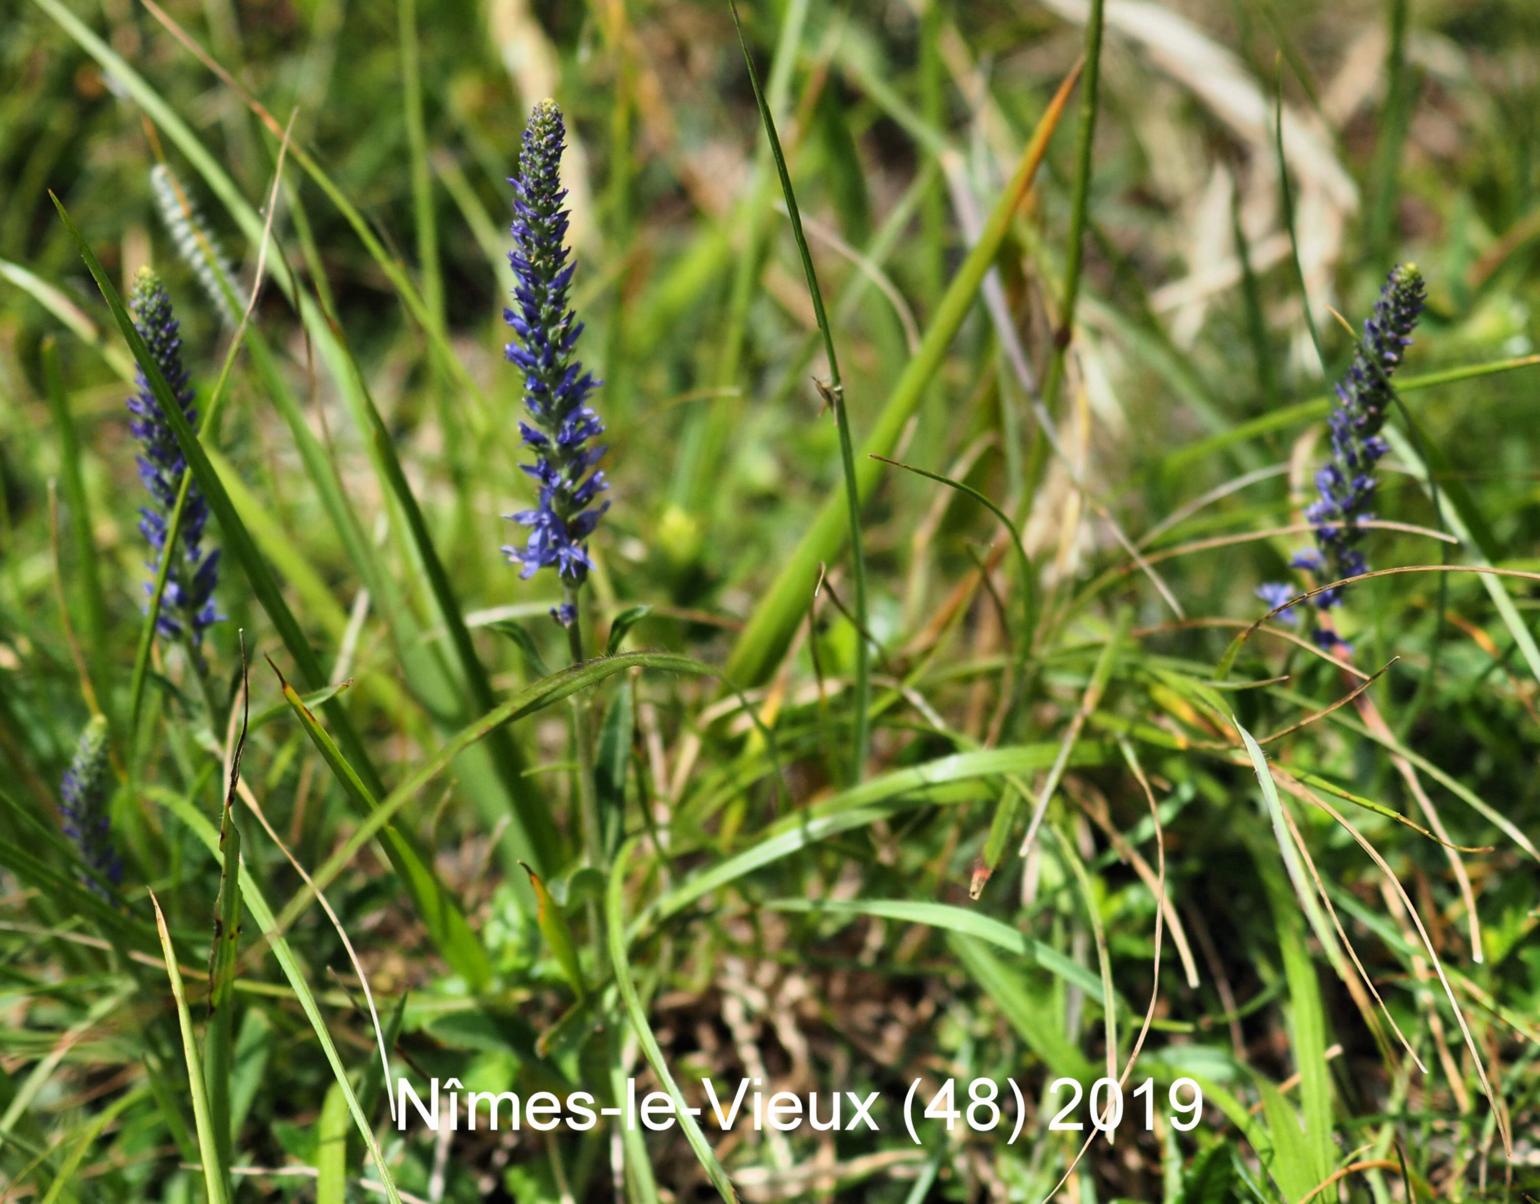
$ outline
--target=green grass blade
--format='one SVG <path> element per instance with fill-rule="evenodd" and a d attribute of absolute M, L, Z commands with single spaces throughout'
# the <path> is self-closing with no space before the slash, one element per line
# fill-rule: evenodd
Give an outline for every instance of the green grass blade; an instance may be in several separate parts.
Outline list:
<path fill-rule="evenodd" d="M 105 646 L 107 612 L 93 535 L 93 517 L 81 469 L 82 449 L 62 379 L 56 340 L 50 336 L 41 343 L 41 355 L 46 394 L 60 446 L 60 473 L 68 514 L 84 621 L 82 625 L 92 655 L 93 671 L 99 690 L 105 687 Z"/>
<path fill-rule="evenodd" d="M 21 265 L 0 258 L 0 278 L 9 282 L 30 296 L 79 338 L 81 342 L 97 351 L 118 376 L 131 382 L 134 376 L 133 361 L 112 341 L 104 338 L 103 334 L 66 294 Z"/>
<path fill-rule="evenodd" d="M 1099 82 L 1105 0 L 1091 0 L 1085 31 L 1084 74 L 1081 86 L 1081 109 L 1076 151 L 1076 166 L 1071 203 L 1071 223 L 1066 245 L 1066 259 L 1055 348 L 1043 389 L 1044 403 L 1052 412 L 1063 377 L 1070 338 L 1073 334 L 1076 306 L 1080 289 L 1094 159 L 1093 151 L 1100 97 Z"/>
<path fill-rule="evenodd" d="M 209 966 L 208 1029 L 206 1039 L 209 1094 L 213 1122 L 225 1165 L 233 1165 L 234 1119 L 231 1101 L 234 1072 L 234 987 L 239 949 L 241 905 L 240 890 L 241 834 L 233 816 L 242 759 L 249 727 L 249 683 L 246 679 L 243 636 L 242 723 L 232 754 L 228 784 L 221 810 L 220 833 L 221 865 Z"/>
<path fill-rule="evenodd" d="M 120 331 L 147 378 L 161 410 L 195 479 L 215 516 L 231 558 L 241 565 L 254 594 L 300 669 L 309 689 L 321 689 L 329 684 L 324 670 L 286 603 L 271 572 L 256 547 L 198 439 L 180 409 L 106 273 L 57 197 L 51 199 L 107 304 Z M 326 704 L 342 745 L 367 778 L 377 781 L 361 745 L 336 700 Z"/>
<path fill-rule="evenodd" d="M 1061 1008 L 1054 1005 L 1052 993 L 1040 985 L 1035 990 L 1024 982 L 1017 969 L 998 958 L 976 937 L 950 934 L 949 944 L 970 976 L 1000 1009 L 1008 1022 L 1030 1049 L 1044 1061 L 1054 1075 L 1089 1082 L 1096 1076 L 1096 1069 L 1062 1027 Z"/>
<path fill-rule="evenodd" d="M 826 395 L 833 410 L 839 438 L 854 582 L 854 619 L 856 630 L 856 659 L 853 698 L 853 744 L 851 781 L 859 781 L 864 771 L 869 746 L 870 658 L 866 564 L 861 531 L 861 501 L 857 482 L 852 441 L 842 379 L 831 328 L 775 123 L 743 32 L 735 0 L 727 0 L 748 75 L 774 161 L 830 371 Z"/>
<path fill-rule="evenodd" d="M 365 1145 L 373 1160 L 388 1199 L 394 1204 L 402 1202 L 370 1124 L 351 1088 L 348 1073 L 327 1028 L 317 1002 L 290 946 L 276 925 L 274 916 L 258 882 L 243 863 L 240 867 L 242 901 L 267 941 L 294 995 L 311 1026 Z M 216 858 L 219 854 L 218 830 L 180 795 L 162 795 L 163 802 Z"/>
<path fill-rule="evenodd" d="M 629 653 L 572 666 L 528 686 L 453 736 L 428 758 L 382 802 L 312 876 L 312 884 L 300 889 L 284 908 L 279 927 L 286 930 L 314 897 L 313 890 L 323 889 L 376 833 L 386 829 L 396 814 L 460 755 L 500 726 L 535 713 L 609 677 L 637 667 L 709 677 L 719 676 L 714 668 L 689 658 L 663 653 Z"/>
<path fill-rule="evenodd" d="M 1043 743 L 959 753 L 885 774 L 834 795 L 766 829 L 757 843 L 685 878 L 646 908 L 632 925 L 635 930 L 677 914 L 707 894 L 828 837 L 864 827 L 910 809 L 989 796 L 989 790 L 976 784 L 979 780 L 1048 768 L 1060 752 L 1057 744 Z M 1099 764 L 1107 761 L 1106 747 L 1081 741 L 1070 761 L 1074 764 Z"/>
<path fill-rule="evenodd" d="M 151 896 L 167 974 L 175 1003 L 186 1065 L 190 1100 L 193 1112 L 207 1200 L 212 1204 L 230 1204 L 231 1196 L 228 1165 L 224 1162 L 210 1110 L 196 1037 L 172 940 L 158 901 L 152 891 Z"/>
<path fill-rule="evenodd" d="M 921 924 L 970 937 L 1017 955 L 1030 965 L 1036 965 L 1086 992 L 1094 1003 L 1103 997 L 1103 983 L 1097 976 L 1050 945 L 1027 936 L 1018 929 L 971 908 L 925 901 L 874 899 L 843 900 L 831 899 L 778 899 L 762 905 L 773 910 L 844 916 L 867 915 L 914 924 Z"/>
<path fill-rule="evenodd" d="M 626 947 L 624 893 L 625 877 L 635 845 L 634 839 L 623 846 L 616 858 L 610 873 L 605 903 L 611 963 L 623 1006 L 645 1057 L 674 1103 L 678 1120 L 689 1144 L 722 1199 L 735 1204 L 738 1196 L 726 1172 L 717 1159 L 672 1075 L 648 1021 L 647 1015 L 632 979 Z"/>
<path fill-rule="evenodd" d="M 317 1165 L 316 1204 L 346 1204 L 347 1195 L 348 1141 L 350 1130 L 347 1102 L 338 1084 L 333 1083 L 327 1092 L 321 1108 L 316 1130 L 316 1161 Z"/>
<path fill-rule="evenodd" d="M 1461 481 L 1449 480 L 1437 492 L 1442 504 L 1444 524 L 1473 555 L 1473 563 L 1493 568 L 1497 550 L 1488 535 L 1490 529 L 1480 515 L 1474 499 Z M 1540 650 L 1502 578 L 1493 574 L 1479 574 L 1478 578 L 1519 649 L 1531 673 L 1540 681 Z M 1426 491 L 1433 497 L 1432 472 L 1449 468 L 1440 450 L 1426 440 L 1422 441 L 1431 463 L 1425 462 L 1409 438 L 1396 427 L 1386 427 L 1385 436 L 1398 457 L 1404 461 Z"/>
<path fill-rule="evenodd" d="M 1290 997 L 1290 1028 L 1292 1052 L 1300 1078 L 1304 1120 L 1304 1145 L 1309 1155 L 1308 1170 L 1312 1177 L 1309 1187 L 1324 1180 L 1330 1171 L 1333 1129 L 1329 1070 L 1326 1061 L 1325 1020 L 1317 974 L 1292 902 L 1297 898 L 1329 956 L 1338 948 L 1329 923 L 1322 911 L 1310 878 L 1301 863 L 1283 813 L 1281 800 L 1261 748 L 1247 730 L 1232 718 L 1255 772 L 1281 857 L 1294 891 L 1292 899 L 1288 888 L 1264 870 L 1263 878 L 1274 915 Z"/>
<path fill-rule="evenodd" d="M 484 947 L 470 927 L 459 904 L 440 881 L 429 858 L 395 824 L 387 822 L 379 829 L 380 843 L 434 941 L 452 967 L 465 978 L 473 991 L 483 989 L 491 978 L 491 966 Z M 306 732 L 361 817 L 366 818 L 380 809 L 379 800 L 312 712 L 306 707 L 293 687 L 280 676 L 283 693 Z"/>
<path fill-rule="evenodd" d="M 1018 205 L 1027 192 L 1062 116 L 1079 73 L 1078 65 L 1066 78 L 1039 123 L 1012 178 L 992 210 L 981 236 L 964 260 L 942 300 L 914 358 L 906 366 L 864 444 L 855 467 L 859 498 L 864 501 L 876 487 L 879 465 L 869 456 L 891 454 L 900 434 L 922 400 L 1004 240 Z M 807 606 L 820 566 L 837 552 L 848 529 L 847 510 L 840 497 L 828 499 L 752 613 L 730 655 L 725 672 L 730 679 L 746 686 L 762 683 L 778 662 Z"/>
<path fill-rule="evenodd" d="M 476 651 L 445 566 L 436 549 L 421 510 L 396 453 L 395 442 L 375 406 L 356 364 L 348 353 L 348 359 L 363 406 L 367 426 L 366 435 L 373 449 L 376 464 L 406 523 L 412 547 L 422 567 L 442 625 L 446 631 L 467 690 L 473 713 L 491 710 L 497 703 L 486 671 Z M 560 845 L 548 805 L 525 775 L 526 760 L 507 732 L 494 728 L 490 741 L 495 765 L 511 803 L 511 825 L 514 843 L 539 871 L 558 863 Z"/>

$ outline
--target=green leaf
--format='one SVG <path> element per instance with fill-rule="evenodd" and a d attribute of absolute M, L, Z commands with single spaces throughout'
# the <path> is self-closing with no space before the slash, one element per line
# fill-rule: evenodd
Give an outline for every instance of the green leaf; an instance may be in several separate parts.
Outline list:
<path fill-rule="evenodd" d="M 177 1012 L 204 1181 L 209 1204 L 230 1204 L 231 1197 L 228 1164 L 224 1162 L 211 1114 L 197 1041 L 172 940 L 158 901 L 152 891 L 150 897 L 154 910 L 165 966 Z"/>
<path fill-rule="evenodd" d="M 622 847 L 611 870 L 606 902 L 606 910 L 610 958 L 622 1003 L 646 1059 L 673 1102 L 676 1114 L 687 1141 L 723 1200 L 736 1204 L 738 1197 L 726 1172 L 717 1159 L 672 1075 L 651 1028 L 630 972 L 625 935 L 623 893 L 629 861 L 635 847 L 635 838 Z"/>
<path fill-rule="evenodd" d="M 1287 888 L 1264 867 L 1262 877 L 1272 908 L 1290 996 L 1290 1029 L 1292 1053 L 1300 1077 L 1305 1126 L 1302 1142 L 1312 1177 L 1306 1191 L 1328 1177 L 1332 1161 L 1332 1124 L 1331 1083 L 1326 1058 L 1325 1018 L 1316 971 Z M 1261 789 L 1280 854 L 1297 898 L 1333 964 L 1341 961 L 1338 943 L 1299 858 L 1283 814 L 1282 804 L 1263 752 L 1248 731 L 1231 718 L 1245 746 Z M 1290 1190 L 1291 1198 L 1301 1194 Z"/>
<path fill-rule="evenodd" d="M 634 699 L 632 691 L 624 681 L 615 693 L 600 730 L 594 768 L 594 777 L 598 807 L 605 836 L 605 848 L 612 853 L 624 825 L 627 775 L 631 757 L 634 729 Z"/>
<path fill-rule="evenodd" d="M 321 1108 L 316 1130 L 317 1204 L 347 1204 L 348 1138 L 350 1129 L 347 1102 L 338 1084 L 334 1082 L 328 1089 Z"/>
<path fill-rule="evenodd" d="M 851 544 L 854 591 L 854 625 L 856 629 L 856 658 L 851 706 L 853 711 L 853 748 L 850 780 L 858 782 L 864 772 L 868 753 L 870 715 L 870 655 L 866 568 L 861 525 L 862 497 L 857 479 L 851 431 L 844 395 L 844 388 L 833 336 L 811 252 L 808 246 L 794 190 L 770 106 L 760 83 L 734 0 L 727 3 L 776 169 L 818 328 L 822 337 L 830 376 L 827 386 L 819 386 L 834 415 L 839 441 L 848 538 Z"/>
<path fill-rule="evenodd" d="M 907 364 L 856 458 L 855 471 L 859 499 L 864 502 L 876 487 L 880 465 L 870 456 L 889 455 L 924 397 L 1002 245 L 1017 208 L 1029 188 L 1063 113 L 1080 70 L 1072 70 L 1045 112 L 1013 176 L 991 212 L 981 236 L 962 263 L 939 304 L 916 355 Z M 733 649 L 724 672 L 730 679 L 746 686 L 763 682 L 781 657 L 808 604 L 821 565 L 836 555 L 849 528 L 843 493 L 829 497 L 750 616 Z"/>
<path fill-rule="evenodd" d="M 835 900 L 779 899 L 764 903 L 765 907 L 773 910 L 844 916 L 867 915 L 915 924 L 923 924 L 975 939 L 1010 952 L 1085 991 L 1093 1003 L 1099 1002 L 1104 992 L 1099 977 L 1048 944 L 1027 936 L 1018 929 L 973 909 L 933 902 L 904 900 Z"/>
<path fill-rule="evenodd" d="M 549 676 L 551 672 L 534 638 L 524 625 L 512 620 L 500 620 L 489 624 L 489 629 L 512 640 L 520 650 L 531 676 L 538 679 Z"/>
<path fill-rule="evenodd" d="M 426 855 L 419 851 L 414 842 L 387 820 L 379 828 L 381 845 L 415 905 L 423 923 L 451 966 L 466 979 L 472 990 L 482 990 L 491 978 L 491 965 L 483 945 L 469 925 L 457 901 L 442 884 Z M 380 802 L 296 691 L 279 673 L 285 699 L 360 815 L 366 819 L 380 810 Z"/>
<path fill-rule="evenodd" d="M 841 792 L 771 826 L 753 846 L 690 875 L 644 909 L 632 923 L 633 934 L 681 912 L 702 897 L 753 872 L 834 835 L 864 827 L 909 810 L 981 797 L 985 792 L 978 780 L 1009 774 L 1044 769 L 1056 760 L 1058 745 L 1045 743 L 959 753 L 883 775 Z M 1070 764 L 1101 764 L 1106 760 L 1106 748 L 1102 744 L 1081 741 L 1070 760 Z"/>
<path fill-rule="evenodd" d="M 548 948 L 581 1003 L 588 995 L 572 934 L 560 907 L 553 898 L 538 874 L 526 864 L 524 868 L 537 902 L 536 919 L 537 925 Z"/>
<path fill-rule="evenodd" d="M 622 611 L 612 620 L 607 642 L 606 654 L 612 656 L 619 652 L 625 637 L 633 626 L 651 614 L 653 608 L 646 604 L 639 604 Z"/>

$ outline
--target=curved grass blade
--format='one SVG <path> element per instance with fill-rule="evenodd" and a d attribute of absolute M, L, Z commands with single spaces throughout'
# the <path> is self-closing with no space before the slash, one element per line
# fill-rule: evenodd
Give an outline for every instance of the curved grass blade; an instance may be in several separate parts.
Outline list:
<path fill-rule="evenodd" d="M 631 977 L 626 947 L 623 896 L 625 876 L 636 842 L 634 837 L 619 852 L 610 873 L 605 903 L 611 963 L 622 1003 L 645 1057 L 674 1103 L 675 1111 L 686 1138 L 709 1178 L 723 1200 L 736 1204 L 738 1196 L 726 1172 L 717 1159 L 672 1075 L 648 1021 L 647 1015 Z"/>
<path fill-rule="evenodd" d="M 316 1037 L 366 1147 L 372 1158 L 388 1199 L 394 1204 L 402 1202 L 370 1124 L 351 1087 L 348 1073 L 327 1028 L 314 995 L 302 972 L 290 946 L 276 925 L 274 915 L 250 869 L 243 863 L 239 867 L 242 902 L 264 935 Z M 213 856 L 219 856 L 218 831 L 209 820 L 183 797 L 168 792 L 160 796 L 162 803 L 185 824 Z"/>
<path fill-rule="evenodd" d="M 768 900 L 763 906 L 772 910 L 842 916 L 867 915 L 914 924 L 923 924 L 979 940 L 1017 955 L 1086 992 L 1094 1004 L 1103 998 L 1103 985 L 1098 976 L 1046 943 L 1027 936 L 1018 929 L 973 909 L 935 902 L 897 899 L 791 899 Z"/>
<path fill-rule="evenodd" d="M 286 930 L 314 898 L 314 889 L 324 889 L 369 839 L 389 825 L 395 814 L 450 765 L 461 752 L 483 739 L 490 731 L 548 707 L 587 687 L 634 667 L 710 677 L 721 676 L 714 668 L 686 657 L 663 653 L 629 653 L 572 666 L 528 686 L 456 734 L 418 767 L 417 771 L 395 788 L 312 876 L 313 884 L 306 884 L 290 899 L 280 918 L 279 928 Z"/>
<path fill-rule="evenodd" d="M 379 830 L 381 843 L 393 868 L 408 891 L 425 926 L 450 965 L 465 978 L 473 991 L 483 989 L 491 978 L 491 965 L 484 947 L 470 927 L 460 906 L 439 880 L 428 858 L 398 829 L 387 821 Z M 377 798 L 295 690 L 275 667 L 286 699 L 332 773 L 363 818 L 381 809 Z"/>
<path fill-rule="evenodd" d="M 865 769 L 869 742 L 870 678 L 870 655 L 866 569 L 861 530 L 861 500 L 856 475 L 853 447 L 841 376 L 831 328 L 775 123 L 744 35 L 735 0 L 727 2 L 777 172 L 830 371 L 828 387 L 820 386 L 834 413 L 839 439 L 854 583 L 854 622 L 856 629 L 856 659 L 853 698 L 853 743 L 851 781 L 859 781 Z"/>
<path fill-rule="evenodd" d="M 114 343 L 104 338 L 102 333 L 63 291 L 45 281 L 23 266 L 7 260 L 0 260 L 0 278 L 8 281 L 26 293 L 71 331 L 85 344 L 100 353 L 107 364 L 124 380 L 132 382 L 134 373 L 133 361 Z"/>
<path fill-rule="evenodd" d="M 208 1204 L 230 1204 L 231 1197 L 228 1167 L 221 1154 L 221 1145 L 214 1129 L 196 1037 L 172 940 L 158 901 L 152 891 L 150 895 L 182 1038 L 191 1101 Z"/>
<path fill-rule="evenodd" d="M 757 843 L 684 879 L 640 912 L 632 925 L 633 936 L 650 923 L 657 923 L 677 914 L 707 894 L 832 835 L 864 827 L 907 810 L 989 796 L 990 792 L 974 785 L 977 780 L 1049 768 L 1059 754 L 1058 744 L 1043 743 L 959 753 L 886 774 L 848 789 L 779 822 L 765 831 Z M 1069 761 L 1075 765 L 1106 763 L 1110 753 L 1105 745 L 1081 741 Z"/>
<path fill-rule="evenodd" d="M 917 352 L 906 366 L 862 447 L 855 468 L 858 497 L 864 501 L 875 489 L 880 467 L 870 456 L 891 454 L 903 429 L 925 395 L 1004 240 L 1015 213 L 1032 182 L 1081 71 L 1078 63 L 1063 81 L 1038 124 L 1014 174 L 991 213 L 980 238 L 967 255 L 942 300 Z M 744 685 L 757 685 L 767 677 L 784 652 L 803 613 L 818 576 L 818 567 L 838 551 L 848 524 L 840 498 L 830 497 L 757 605 L 734 646 L 725 670 L 727 677 Z"/>

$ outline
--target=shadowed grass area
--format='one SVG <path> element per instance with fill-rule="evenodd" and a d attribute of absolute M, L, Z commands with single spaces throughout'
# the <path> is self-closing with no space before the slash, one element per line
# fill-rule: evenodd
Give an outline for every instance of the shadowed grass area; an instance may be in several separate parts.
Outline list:
<path fill-rule="evenodd" d="M 1540 18 L 1529 5 L 997 3 L 470 3 L 458 5 L 17 0 L 0 57 L 0 997 L 0 1181 L 15 1200 L 1290 1200 L 1526 1199 L 1540 1191 L 1540 849 L 1535 380 Z M 608 513 L 590 536 L 577 628 L 551 621 L 577 587 L 508 565 L 509 515 L 537 504 L 518 425 L 531 414 L 501 312 L 533 269 L 506 260 L 519 143 L 533 106 L 550 96 L 565 115 L 570 298 L 605 426 Z M 146 545 L 127 400 L 139 372 L 188 471 L 162 539 L 171 548 L 203 498 L 220 577 L 200 657 L 160 625 L 182 578 Z M 184 413 L 122 298 L 147 263 L 172 297 L 196 410 Z M 1391 268 L 1416 261 L 1428 289 L 1405 348 L 1363 325 Z M 1365 562 L 1345 584 L 1295 560 L 1331 542 L 1316 499 L 1327 487 Z M 1367 473 L 1362 499 L 1317 476 L 1327 463 Z M 65 785 L 82 732 L 107 752 Z M 1376 407 L 1353 443 L 1334 412 Z"/>

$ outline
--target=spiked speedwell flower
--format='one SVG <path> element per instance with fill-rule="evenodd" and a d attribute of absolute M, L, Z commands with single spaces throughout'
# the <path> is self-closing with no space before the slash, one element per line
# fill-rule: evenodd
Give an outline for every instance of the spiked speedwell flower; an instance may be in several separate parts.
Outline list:
<path fill-rule="evenodd" d="M 1345 378 L 1336 386 L 1336 402 L 1329 419 L 1331 456 L 1315 477 L 1319 498 L 1304 511 L 1314 530 L 1316 550 L 1299 553 L 1292 562 L 1296 568 L 1338 579 L 1360 575 L 1369 569 L 1359 545 L 1364 531 L 1358 523 L 1373 516 L 1370 508 L 1376 488 L 1374 465 L 1389 449 L 1380 433 L 1393 394 L 1388 379 L 1399 365 L 1425 301 L 1423 278 L 1415 264 L 1404 264 L 1392 270 L 1363 329 L 1362 338 Z M 1258 588 L 1258 595 L 1275 607 L 1292 595 L 1288 586 L 1270 582 Z M 1341 603 L 1341 588 L 1333 588 L 1314 597 L 1317 608 L 1327 610 Z M 1316 641 L 1328 649 L 1340 641 L 1333 631 L 1317 630 Z"/>
<path fill-rule="evenodd" d="M 512 252 L 508 258 L 517 278 L 516 308 L 505 310 L 505 319 L 518 338 L 506 347 L 506 356 L 525 373 L 524 400 L 534 423 L 520 421 L 522 439 L 535 453 L 535 463 L 522 466 L 539 484 L 537 507 L 506 516 L 531 529 L 526 547 L 503 547 L 510 561 L 522 565 L 521 577 L 528 578 L 541 568 L 554 568 L 565 585 L 579 585 L 592 567 L 585 544 L 609 504 L 592 504 L 607 487 L 603 471 L 593 469 L 607 449 L 591 442 L 605 430 L 596 413 L 584 403 L 598 384 L 572 353 L 583 328 L 567 305 L 572 269 L 565 244 L 569 213 L 561 207 L 567 193 L 560 186 L 559 161 L 566 142 L 562 112 L 553 100 L 535 105 L 524 133 L 517 178 L 509 180 L 515 190 Z M 571 622 L 570 606 L 552 612 L 564 624 Z"/>
<path fill-rule="evenodd" d="M 75 755 L 61 782 L 60 793 L 63 830 L 79 851 L 82 862 L 101 878 L 115 885 L 121 880 L 121 863 L 112 844 L 107 808 L 107 730 L 105 718 L 98 716 L 92 719 L 81 734 Z M 86 877 L 87 883 L 101 895 L 106 893 L 96 878 Z"/>
<path fill-rule="evenodd" d="M 171 428 L 141 368 L 137 374 L 138 389 L 127 404 L 133 418 L 129 428 L 140 441 L 139 474 L 152 500 L 142 508 L 139 528 L 154 553 L 147 592 L 153 592 L 153 580 L 163 555 L 172 556 L 157 626 L 169 639 L 186 635 L 196 653 L 204 630 L 219 618 L 211 598 L 217 580 L 218 549 L 203 553 L 202 540 L 208 512 L 207 504 L 196 484 L 191 485 L 183 512 L 177 548 L 166 548 L 169 524 L 186 463 Z M 135 325 L 189 424 L 196 424 L 197 415 L 187 374 L 182 364 L 180 331 L 167 294 L 158 276 L 146 267 L 136 277 L 129 301 Z"/>

